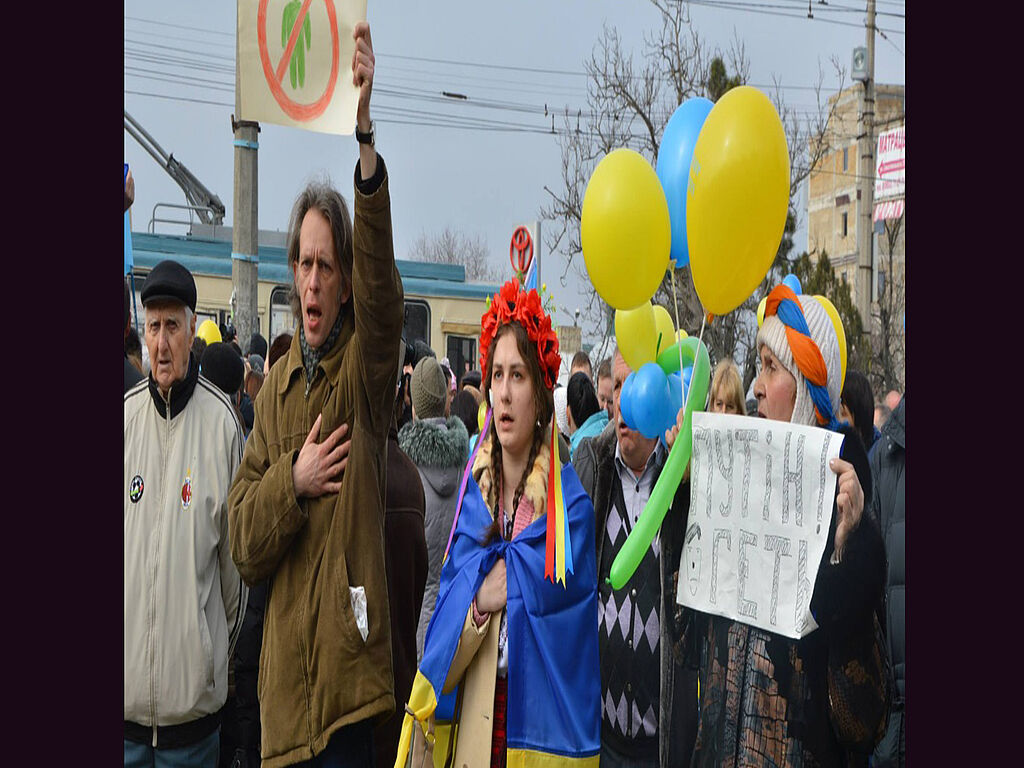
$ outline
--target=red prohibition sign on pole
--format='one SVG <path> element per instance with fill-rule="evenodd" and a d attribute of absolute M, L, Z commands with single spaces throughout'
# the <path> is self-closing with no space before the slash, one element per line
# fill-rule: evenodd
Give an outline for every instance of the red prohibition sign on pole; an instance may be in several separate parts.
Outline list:
<path fill-rule="evenodd" d="M 528 228 L 524 225 L 520 225 L 514 232 L 511 240 L 510 249 L 510 261 L 514 271 L 518 272 L 525 276 L 532 262 L 533 254 L 533 248 L 532 239 Z"/>
<path fill-rule="evenodd" d="M 260 0 L 257 22 L 258 46 L 264 74 L 272 94 L 279 105 L 288 116 L 297 121 L 309 121 L 321 115 L 329 104 L 337 81 L 340 63 L 340 53 L 336 13 L 333 0 L 324 0 L 330 25 L 332 48 L 332 60 L 330 76 L 324 93 L 318 100 L 310 104 L 299 104 L 288 96 L 281 85 L 312 0 L 304 0 L 297 16 L 282 57 L 275 70 L 271 64 L 266 33 L 268 0 Z"/>

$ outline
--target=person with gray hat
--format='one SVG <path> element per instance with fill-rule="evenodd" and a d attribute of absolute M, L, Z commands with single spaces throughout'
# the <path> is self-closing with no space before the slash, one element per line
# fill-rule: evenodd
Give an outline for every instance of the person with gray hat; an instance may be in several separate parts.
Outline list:
<path fill-rule="evenodd" d="M 237 415 L 225 393 L 199 372 L 199 362 L 190 351 L 196 328 L 196 285 L 191 273 L 178 262 L 167 260 L 156 265 L 147 278 L 141 297 L 145 312 L 145 340 L 151 361 L 151 375 L 124 394 L 124 766 L 189 765 L 213 768 L 217 764 L 221 713 L 227 699 L 229 659 L 242 621 L 247 591 L 232 560 L 228 543 L 227 493 L 241 460 L 244 440 Z"/>
<path fill-rule="evenodd" d="M 398 445 L 417 467 L 423 487 L 425 502 L 424 524 L 428 555 L 428 572 L 416 636 L 417 662 L 422 656 L 425 633 L 434 609 L 439 587 L 442 561 L 454 515 L 461 475 L 468 456 L 468 433 L 460 418 L 447 414 L 447 380 L 436 357 L 425 356 L 414 367 L 411 382 L 413 420 L 399 430 Z"/>

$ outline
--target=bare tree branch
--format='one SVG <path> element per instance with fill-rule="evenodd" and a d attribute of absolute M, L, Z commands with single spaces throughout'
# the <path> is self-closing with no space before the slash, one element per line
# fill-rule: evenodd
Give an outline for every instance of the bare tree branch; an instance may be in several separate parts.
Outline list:
<path fill-rule="evenodd" d="M 642 153 L 654 166 L 664 128 L 676 108 L 689 97 L 709 96 L 709 73 L 713 62 L 727 60 L 732 73 L 724 87 L 748 82 L 751 66 L 744 43 L 735 32 L 725 55 L 701 37 L 691 21 L 688 4 L 667 0 L 650 0 L 660 13 L 661 27 L 645 35 L 639 62 L 623 46 L 617 31 L 605 26 L 584 67 L 588 75 L 586 109 L 575 115 L 565 113 L 559 139 L 562 160 L 560 187 L 544 186 L 549 198 L 539 216 L 556 224 L 546 231 L 547 253 L 564 258 L 561 280 L 564 287 L 570 269 L 581 278 L 581 323 L 586 333 L 596 335 L 600 347 L 613 332 L 613 312 L 593 289 L 581 260 L 580 229 L 583 197 L 590 177 L 599 160 L 616 148 L 629 147 Z M 816 113 L 805 119 L 786 105 L 780 81 L 775 80 L 773 101 L 785 127 L 791 160 L 790 201 L 786 230 L 774 262 L 758 290 L 735 311 L 714 319 L 703 335 L 714 361 L 732 355 L 743 371 L 746 385 L 753 379 L 757 304 L 768 289 L 781 280 L 786 271 L 798 214 L 793 200 L 805 178 L 829 149 L 827 132 L 837 104 L 823 105 L 821 91 L 825 76 L 819 65 Z M 675 299 L 670 275 L 666 275 L 653 300 L 669 308 L 674 320 L 677 310 L 681 326 L 695 333 L 705 315 L 687 268 L 675 271 Z M 842 86 L 844 70 L 833 60 Z"/>
<path fill-rule="evenodd" d="M 465 268 L 467 282 L 494 282 L 501 279 L 501 270 L 490 260 L 486 246 L 482 238 L 478 235 L 471 236 L 446 226 L 440 233 L 429 235 L 425 232 L 421 233 L 414 243 L 408 255 L 411 260 L 450 265 L 459 265 Z"/>

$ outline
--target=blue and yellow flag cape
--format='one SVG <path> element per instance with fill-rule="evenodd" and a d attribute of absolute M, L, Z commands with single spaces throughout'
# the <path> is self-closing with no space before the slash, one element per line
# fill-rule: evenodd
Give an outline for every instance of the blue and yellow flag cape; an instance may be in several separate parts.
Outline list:
<path fill-rule="evenodd" d="M 443 567 L 436 606 L 425 637 L 424 652 L 406 709 L 395 767 L 404 766 L 414 726 L 424 727 L 428 718 L 435 713 L 471 602 L 499 556 L 506 561 L 508 660 L 507 735 L 508 764 L 522 766 L 596 766 L 600 749 L 601 685 L 599 664 L 594 510 L 570 463 L 561 468 L 560 478 L 569 527 L 574 569 L 564 584 L 545 579 L 547 515 L 537 518 L 512 541 L 498 540 L 485 547 L 479 541 L 492 520 L 475 480 L 470 477 L 449 556 Z"/>

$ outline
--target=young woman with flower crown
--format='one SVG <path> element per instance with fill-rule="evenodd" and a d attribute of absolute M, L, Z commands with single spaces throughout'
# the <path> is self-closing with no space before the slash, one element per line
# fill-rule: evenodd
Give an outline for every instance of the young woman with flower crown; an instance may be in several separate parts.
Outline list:
<path fill-rule="evenodd" d="M 557 338 L 536 290 L 524 291 L 515 279 L 501 287 L 482 318 L 481 349 L 484 394 L 492 409 L 466 476 L 453 534 L 442 570 L 440 591 L 425 641 L 424 653 L 406 711 L 396 767 L 402 766 L 415 733 L 414 767 L 431 762 L 421 758 L 425 743 L 436 764 L 487 766 L 550 764 L 596 766 L 600 747 L 600 676 L 597 647 L 597 596 L 593 509 L 573 469 L 558 460 L 552 394 L 560 363 Z M 434 746 L 435 719 L 451 723 L 446 734 L 438 729 Z"/>

